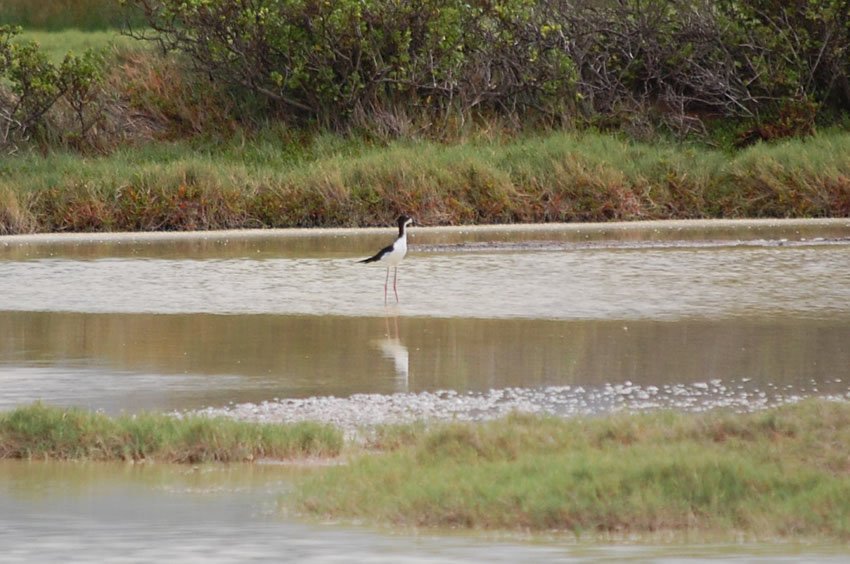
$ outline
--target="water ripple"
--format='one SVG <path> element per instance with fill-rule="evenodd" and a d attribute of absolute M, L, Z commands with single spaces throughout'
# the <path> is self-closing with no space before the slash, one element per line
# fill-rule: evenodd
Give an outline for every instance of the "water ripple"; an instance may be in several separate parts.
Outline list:
<path fill-rule="evenodd" d="M 650 319 L 717 318 L 746 315 L 824 317 L 850 313 L 850 244 L 807 247 L 642 248 L 604 250 L 435 253 L 412 254 L 399 269 L 400 304 L 392 313 L 408 316 L 497 318 L 515 317 L 553 319 Z M 0 310 L 132 313 L 254 313 L 364 316 L 384 314 L 383 287 L 386 272 L 383 268 L 360 265 L 348 258 L 276 258 L 261 260 L 102 259 L 87 261 L 56 259 L 0 262 Z"/>

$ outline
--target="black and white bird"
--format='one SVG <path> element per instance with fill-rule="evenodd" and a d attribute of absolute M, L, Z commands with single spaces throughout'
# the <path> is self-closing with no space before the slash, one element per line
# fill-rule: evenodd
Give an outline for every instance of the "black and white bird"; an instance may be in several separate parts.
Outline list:
<path fill-rule="evenodd" d="M 393 287 L 397 303 L 399 301 L 397 290 L 397 267 L 407 254 L 407 233 L 406 228 L 413 224 L 413 219 L 407 216 L 403 215 L 397 219 L 399 234 L 396 240 L 390 245 L 382 249 L 372 257 L 357 262 L 364 263 L 380 262 L 386 265 L 387 269 L 387 273 L 385 281 L 385 305 L 387 302 L 387 288 L 390 268 L 394 268 L 394 280 Z"/>

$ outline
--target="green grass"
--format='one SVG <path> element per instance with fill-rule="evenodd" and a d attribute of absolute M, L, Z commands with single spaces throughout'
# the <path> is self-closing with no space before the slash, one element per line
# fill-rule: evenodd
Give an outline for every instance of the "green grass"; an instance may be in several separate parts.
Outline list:
<path fill-rule="evenodd" d="M 79 409 L 59 409 L 36 404 L 0 414 L 0 458 L 79 460 L 150 460 L 187 463 L 337 456 L 346 451 L 348 464 L 316 467 L 296 477 L 296 486 L 283 502 L 304 513 L 323 518 L 346 519 L 395 526 L 569 532 L 577 535 L 693 532 L 755 538 L 850 539 L 850 402 L 810 401 L 751 414 L 661 412 L 564 419 L 519 414 L 487 423 L 425 424 L 386 426 L 372 430 L 365 443 L 345 444 L 340 430 L 315 423 L 272 425 L 195 417 L 180 419 L 158 414 L 111 417 Z"/>
<path fill-rule="evenodd" d="M 429 224 L 597 221 L 682 218 L 801 217 L 850 216 L 850 134 L 831 130 L 809 139 L 759 145 L 734 153 L 662 143 L 640 144 L 601 134 L 552 133 L 511 139 L 447 144 L 425 141 L 410 141 L 379 145 L 331 134 L 304 137 L 282 128 L 268 127 L 257 136 L 237 135 L 225 141 L 165 141 L 118 149 L 108 156 L 81 156 L 73 152 L 30 153 L 0 161 L 0 233 L 43 231 L 172 230 L 263 227 L 384 225 L 402 210 Z"/>
<path fill-rule="evenodd" d="M 338 455 L 342 447 L 342 434 L 331 426 L 309 423 L 282 425 L 245 423 L 222 418 L 216 419 L 198 417 L 178 418 L 160 414 L 145 414 L 112 418 L 80 409 L 61 409 L 35 404 L 0 414 L 0 458 L 78 460 L 154 460 L 162 462 L 225 462 L 248 461 L 264 458 L 279 459 Z"/>
<path fill-rule="evenodd" d="M 117 30 L 84 31 L 73 29 L 60 31 L 26 30 L 14 41 L 35 41 L 53 64 L 60 64 L 67 53 L 72 53 L 79 56 L 89 49 L 91 49 L 105 56 L 112 54 L 117 50 L 129 50 L 145 48 L 146 46 L 139 41 L 123 35 Z"/>
<path fill-rule="evenodd" d="M 486 424 L 452 424 L 430 428 L 392 429 L 377 441 L 384 454 L 366 454 L 343 466 L 325 469 L 298 484 L 296 504 L 302 511 L 322 517 L 355 519 L 390 525 L 572 532 L 578 534 L 642 534 L 663 531 L 696 531 L 726 534 L 744 533 L 758 537 L 809 537 L 850 538 L 850 468 L 846 459 L 850 443 L 850 404 L 811 401 L 751 415 L 720 413 L 704 415 L 661 413 L 564 420 L 519 415 Z"/>
<path fill-rule="evenodd" d="M 28 29 L 35 28 L 56 31 L 71 28 L 90 30 L 100 30 L 122 26 L 126 19 L 127 10 L 120 5 L 119 0 L 0 0 L 0 25 L 6 24 L 19 25 Z M 142 21 L 137 14 L 131 18 L 136 22 Z"/>

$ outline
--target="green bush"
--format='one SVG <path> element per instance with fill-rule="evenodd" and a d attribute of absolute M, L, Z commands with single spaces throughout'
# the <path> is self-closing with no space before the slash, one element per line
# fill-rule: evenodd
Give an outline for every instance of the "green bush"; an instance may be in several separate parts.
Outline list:
<path fill-rule="evenodd" d="M 248 5 L 222 0 L 126 0 L 145 12 L 149 25 L 167 45 L 189 53 L 196 66 L 217 79 L 266 97 L 274 106 L 291 117 L 336 125 L 364 112 L 373 116 L 383 112 L 412 114 L 419 112 L 446 116 L 455 111 L 462 117 L 473 111 L 494 112 L 542 110 L 547 116 L 571 109 L 575 94 L 576 70 L 558 46 L 557 25 L 547 23 L 547 13 L 538 9 L 535 3 L 522 0 L 468 3 L 458 0 L 427 0 L 420 2 L 398 2 L 387 0 L 345 0 L 337 2 L 259 0 Z"/>
<path fill-rule="evenodd" d="M 45 138 L 49 112 L 61 102 L 73 116 L 75 126 L 63 132 L 64 141 L 83 142 L 87 133 L 100 118 L 97 102 L 97 93 L 103 79 L 101 59 L 90 50 L 81 56 L 67 54 L 60 65 L 54 65 L 35 42 L 12 41 L 20 32 L 20 28 L 0 25 L 0 79 L 6 79 L 8 87 L 0 86 L 0 146 L 13 144 L 22 139 Z"/>
<path fill-rule="evenodd" d="M 457 139 L 476 131 L 535 129 L 568 126 L 624 130 L 635 137 L 654 140 L 659 129 L 681 136 L 722 131 L 725 145 L 810 135 L 817 124 L 841 122 L 850 110 L 850 0 L 499 0 L 398 2 L 394 0 L 254 0 L 245 3 L 226 0 L 0 0 L 0 21 L 54 29 L 74 24 L 84 28 L 131 23 L 128 34 L 187 55 L 158 57 L 113 58 L 105 74 L 110 78 L 109 97 L 97 96 L 101 64 L 88 55 L 59 66 L 31 44 L 10 41 L 14 28 L 0 27 L 0 119 L 7 137 L 76 146 L 115 146 L 115 139 L 103 140 L 106 129 L 118 140 L 149 139 L 163 132 L 185 136 L 223 134 L 273 121 L 353 132 L 370 139 L 425 137 Z M 88 134 L 96 125 L 104 103 L 111 103 L 112 123 L 100 129 L 101 141 Z M 206 104 L 185 95 L 203 91 Z M 134 135 L 132 130 L 150 126 L 151 134 Z"/>

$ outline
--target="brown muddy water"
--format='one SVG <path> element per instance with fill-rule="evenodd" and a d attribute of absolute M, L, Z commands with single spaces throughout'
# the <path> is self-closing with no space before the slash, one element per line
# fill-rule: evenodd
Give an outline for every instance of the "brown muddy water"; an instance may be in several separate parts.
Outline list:
<path fill-rule="evenodd" d="M 325 420 L 352 430 L 361 425 L 418 419 L 477 419 L 520 410 L 568 415 L 624 409 L 755 409 L 815 396 L 850 398 L 850 220 L 738 222 L 731 221 L 476 228 L 413 228 L 410 254 L 399 269 L 400 304 L 383 305 L 384 269 L 355 263 L 392 240 L 392 230 L 265 231 L 231 233 L 0 237 L 0 410 L 39 401 L 118 413 L 143 410 L 198 411 L 260 421 Z M 836 559 L 843 547 L 739 545 L 660 546 L 592 546 L 473 537 L 401 535 L 309 523 L 281 515 L 275 500 L 287 488 L 287 471 L 273 466 L 182 469 L 3 463 L 0 472 L 0 561 L 62 558 L 153 560 L 169 556 L 199 560 L 279 559 L 305 561 L 548 561 L 618 558 L 667 561 L 737 557 L 749 560 Z"/>

